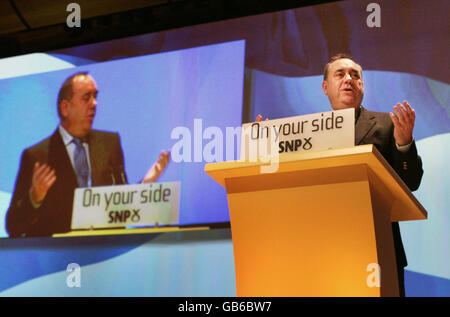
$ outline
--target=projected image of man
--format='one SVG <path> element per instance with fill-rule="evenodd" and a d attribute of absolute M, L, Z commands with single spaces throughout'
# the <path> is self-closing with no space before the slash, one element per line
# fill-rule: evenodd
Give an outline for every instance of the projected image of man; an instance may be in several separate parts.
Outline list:
<path fill-rule="evenodd" d="M 50 236 L 55 233 L 62 233 L 70 231 L 74 189 L 78 187 L 97 186 L 128 183 L 124 167 L 124 158 L 119 135 L 112 132 L 93 130 L 92 125 L 96 114 L 98 89 L 95 80 L 87 72 L 75 74 L 66 79 L 59 91 L 57 102 L 57 110 L 60 120 L 60 124 L 52 135 L 23 152 L 11 204 L 7 214 L 7 231 L 11 237 L 40 236 Z M 149 169 L 142 182 L 147 183 L 156 181 L 166 167 L 169 160 L 169 153 L 162 151 L 157 160 Z"/>

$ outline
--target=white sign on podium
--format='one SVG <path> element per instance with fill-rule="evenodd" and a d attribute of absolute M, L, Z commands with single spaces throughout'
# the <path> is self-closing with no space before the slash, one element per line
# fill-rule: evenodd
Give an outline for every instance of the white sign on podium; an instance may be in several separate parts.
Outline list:
<path fill-rule="evenodd" d="M 240 161 L 260 161 L 265 162 L 278 163 L 278 156 L 283 153 L 312 151 L 333 149 L 354 146 L 355 134 L 355 108 L 347 109 L 312 114 L 243 124 L 241 132 L 241 140 Z M 261 172 L 275 172 L 279 164 L 275 164 L 273 169 L 269 169 Z"/>
<path fill-rule="evenodd" d="M 168 183 L 155 183 L 131 185 L 97 186 L 99 187 L 76 188 L 74 198 L 71 229 L 74 230 L 81 229 L 104 228 L 110 228 L 132 226 L 152 226 L 156 224 L 177 224 L 179 221 L 179 208 L 180 182 L 170 182 Z"/>

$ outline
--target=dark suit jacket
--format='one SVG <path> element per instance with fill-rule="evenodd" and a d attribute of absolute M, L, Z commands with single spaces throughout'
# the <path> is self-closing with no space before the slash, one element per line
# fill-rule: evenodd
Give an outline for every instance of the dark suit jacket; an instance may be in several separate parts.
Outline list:
<path fill-rule="evenodd" d="M 10 207 L 7 213 L 6 226 L 10 237 L 37 236 L 50 236 L 55 233 L 62 233 L 70 231 L 74 193 L 74 189 L 78 187 L 77 179 L 65 146 L 58 129 L 52 135 L 39 143 L 25 150 L 22 155 L 19 171 Z M 120 136 L 116 133 L 92 130 L 87 134 L 87 141 L 89 146 L 92 186 L 96 186 L 126 183 L 126 175 L 124 169 L 124 162 L 123 153 L 120 143 Z M 29 196 L 29 191 L 31 186 L 33 169 L 35 162 L 46 163 L 54 169 L 57 179 L 48 192 L 41 206 L 37 209 L 33 208 Z"/>
<path fill-rule="evenodd" d="M 421 158 L 418 155 L 415 143 L 414 141 L 409 150 L 405 153 L 398 151 L 393 134 L 394 128 L 392 121 L 387 113 L 369 111 L 361 107 L 360 113 L 355 126 L 355 145 L 368 144 L 374 144 L 377 149 L 393 168 L 409 188 L 412 192 L 419 187 L 423 173 Z M 398 267 L 404 267 L 407 265 L 407 261 L 402 242 L 398 222 L 392 223 L 394 241 Z"/>

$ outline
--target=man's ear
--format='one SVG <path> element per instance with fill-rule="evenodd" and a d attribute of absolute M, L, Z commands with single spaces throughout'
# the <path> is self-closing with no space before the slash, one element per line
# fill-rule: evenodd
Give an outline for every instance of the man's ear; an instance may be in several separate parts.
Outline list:
<path fill-rule="evenodd" d="M 324 80 L 322 84 L 322 88 L 325 95 L 329 95 L 327 93 L 327 87 L 328 89 L 327 85 L 327 81 Z"/>
<path fill-rule="evenodd" d="M 62 118 L 67 118 L 69 109 L 68 111 L 69 102 L 65 99 L 63 99 L 60 104 L 60 113 Z"/>

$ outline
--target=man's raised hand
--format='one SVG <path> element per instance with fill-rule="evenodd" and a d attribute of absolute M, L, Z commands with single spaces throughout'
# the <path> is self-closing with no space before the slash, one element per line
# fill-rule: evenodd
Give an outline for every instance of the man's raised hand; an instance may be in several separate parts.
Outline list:
<path fill-rule="evenodd" d="M 157 181 L 157 180 L 162 173 L 166 167 L 169 161 L 170 157 L 170 151 L 162 151 L 159 156 L 156 162 L 150 168 L 142 181 L 142 183 L 151 183 Z"/>
<path fill-rule="evenodd" d="M 415 119 L 415 112 L 406 100 L 403 104 L 399 103 L 395 106 L 393 108 L 396 114 L 394 115 L 391 111 L 389 114 L 394 125 L 394 136 L 396 143 L 400 146 L 406 145 L 411 143 L 413 138 L 413 131 Z"/>
<path fill-rule="evenodd" d="M 49 189 L 56 181 L 56 177 L 55 170 L 51 168 L 46 164 L 39 165 L 41 163 L 36 162 L 33 169 L 32 181 L 32 185 L 30 190 L 31 198 L 34 203 L 38 204 L 42 203 L 46 196 Z"/>

